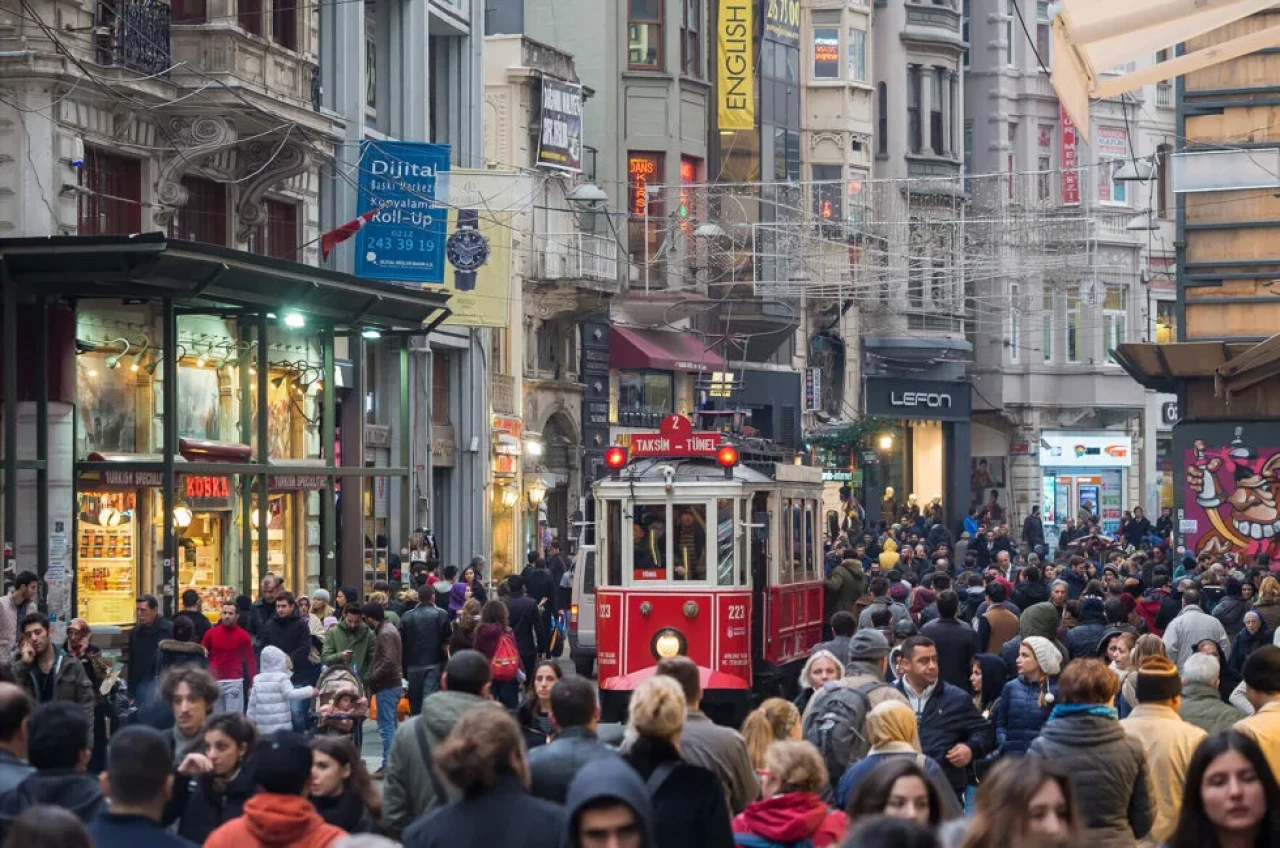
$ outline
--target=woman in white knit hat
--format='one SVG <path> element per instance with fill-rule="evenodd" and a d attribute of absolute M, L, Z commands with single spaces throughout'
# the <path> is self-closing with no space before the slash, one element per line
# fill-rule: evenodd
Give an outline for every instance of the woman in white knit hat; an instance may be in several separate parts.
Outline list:
<path fill-rule="evenodd" d="M 1031 636 L 1022 640 L 1016 664 L 1018 676 L 1005 685 L 996 713 L 996 729 L 1000 756 L 1025 754 L 1029 745 L 1040 733 L 1052 710 L 1057 691 L 1057 679 L 1064 659 L 1053 643 L 1043 637 Z"/>

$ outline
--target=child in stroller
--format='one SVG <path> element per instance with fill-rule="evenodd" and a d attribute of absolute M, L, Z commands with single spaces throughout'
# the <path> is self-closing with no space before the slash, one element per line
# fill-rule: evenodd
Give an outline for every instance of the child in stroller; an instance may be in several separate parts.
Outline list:
<path fill-rule="evenodd" d="M 369 703 L 358 676 L 346 665 L 334 665 L 325 670 L 317 682 L 312 714 L 316 717 L 315 735 L 346 735 L 358 746 L 362 740 L 361 727 L 369 712 Z"/>

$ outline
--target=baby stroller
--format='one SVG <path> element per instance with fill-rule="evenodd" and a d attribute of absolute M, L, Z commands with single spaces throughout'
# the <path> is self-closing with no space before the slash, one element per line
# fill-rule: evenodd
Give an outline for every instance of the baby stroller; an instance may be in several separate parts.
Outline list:
<path fill-rule="evenodd" d="M 316 684 L 316 694 L 313 701 L 312 712 L 315 719 L 314 735 L 340 735 L 349 737 L 358 747 L 362 740 L 361 728 L 369 713 L 369 703 L 358 676 L 347 665 L 335 665 L 328 668 L 322 673 Z"/>

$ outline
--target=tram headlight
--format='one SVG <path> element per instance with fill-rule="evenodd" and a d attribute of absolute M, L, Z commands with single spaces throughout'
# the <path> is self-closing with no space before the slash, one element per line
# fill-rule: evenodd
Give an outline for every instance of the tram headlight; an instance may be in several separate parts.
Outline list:
<path fill-rule="evenodd" d="M 682 633 L 672 628 L 665 628 L 656 632 L 651 642 L 651 652 L 656 660 L 660 660 L 686 654 L 688 648 L 686 639 Z"/>

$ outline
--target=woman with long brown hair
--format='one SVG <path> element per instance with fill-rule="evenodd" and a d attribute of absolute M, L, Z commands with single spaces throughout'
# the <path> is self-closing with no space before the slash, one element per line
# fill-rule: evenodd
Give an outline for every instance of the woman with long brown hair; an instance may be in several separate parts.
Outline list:
<path fill-rule="evenodd" d="M 1070 844 L 1081 828 L 1081 816 L 1071 777 L 1054 763 L 1038 758 L 1012 758 L 996 763 L 978 789 L 974 814 L 961 848 L 1014 848 L 1029 843 L 1044 847 Z"/>
<path fill-rule="evenodd" d="M 475 633 L 479 626 L 482 606 L 479 600 L 472 598 L 465 603 L 460 614 L 452 623 L 452 631 L 448 646 L 448 655 L 452 656 L 462 650 L 473 649 Z"/>
<path fill-rule="evenodd" d="M 313 805 L 327 823 L 337 826 L 350 833 L 382 833 L 377 823 L 381 816 L 382 805 L 381 796 L 375 787 L 363 759 L 348 736 L 315 736 L 310 742 L 313 758 L 309 793 Z"/>

